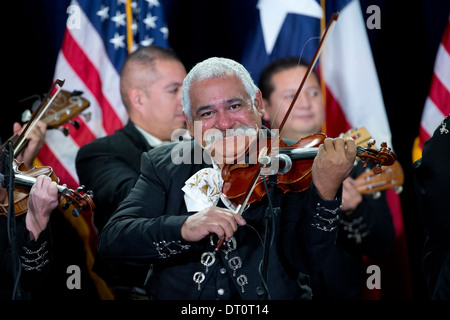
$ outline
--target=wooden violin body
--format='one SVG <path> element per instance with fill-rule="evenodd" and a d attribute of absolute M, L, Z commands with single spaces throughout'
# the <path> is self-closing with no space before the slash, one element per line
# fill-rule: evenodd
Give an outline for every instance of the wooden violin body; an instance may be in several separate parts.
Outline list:
<path fill-rule="evenodd" d="M 258 163 L 245 166 L 239 165 L 226 165 L 222 170 L 222 177 L 224 181 L 222 191 L 225 196 L 231 201 L 236 204 L 242 203 L 246 196 L 249 188 L 254 182 L 252 177 L 258 176 L 258 180 L 252 194 L 248 200 L 248 204 L 256 201 L 260 201 L 266 193 L 263 180 L 263 176 L 258 175 L 262 164 Z M 312 179 L 311 174 L 311 168 L 315 156 L 315 152 L 304 157 L 302 161 L 292 161 L 292 167 L 287 173 L 281 174 L 277 174 L 278 187 L 285 192 L 299 192 L 308 188 Z M 281 138 L 277 139 L 278 145 L 273 148 L 274 153 L 286 153 L 286 151 L 302 148 L 312 148 L 317 147 L 322 144 L 326 136 L 321 133 L 302 138 L 296 143 L 292 145 L 287 145 Z M 271 144 L 272 140 L 268 137 L 266 143 Z M 266 175 L 264 179 L 269 179 Z M 254 156 L 250 158 L 258 158 Z"/>
<path fill-rule="evenodd" d="M 263 171 L 265 167 L 259 160 L 261 157 L 261 150 L 266 146 L 270 145 L 272 157 L 281 154 L 287 155 L 292 160 L 288 172 L 276 173 L 277 181 L 277 187 L 281 189 L 284 193 L 291 192 L 300 192 L 309 188 L 312 180 L 312 176 L 311 172 L 314 159 L 317 154 L 319 146 L 324 142 L 326 135 L 322 133 L 317 133 L 305 137 L 291 145 L 287 145 L 280 137 L 277 141 L 278 145 L 272 145 L 271 138 L 265 138 L 269 140 L 262 144 L 260 139 L 258 147 L 248 149 L 256 153 L 247 157 L 249 159 L 259 159 L 253 164 L 237 164 L 225 165 L 222 170 L 222 177 L 224 181 L 222 189 L 224 196 L 237 206 L 245 202 L 250 190 L 253 189 L 246 203 L 249 204 L 256 201 L 260 201 L 266 193 L 263 178 L 267 181 L 268 177 Z M 382 142 L 380 151 L 370 148 L 365 149 L 357 146 L 357 156 L 366 163 L 372 162 L 378 165 L 372 169 L 375 174 L 380 174 L 383 166 L 391 166 L 396 160 L 396 155 Z"/>
<path fill-rule="evenodd" d="M 62 209 L 66 210 L 70 207 L 74 216 L 78 216 L 82 212 L 93 212 L 95 206 L 90 192 L 84 193 L 79 193 L 83 190 L 82 186 L 75 191 L 67 188 L 67 187 L 59 185 L 59 179 L 54 173 L 51 167 L 45 166 L 39 167 L 35 167 L 29 170 L 25 166 L 24 164 L 14 160 L 13 170 L 15 175 L 14 180 L 14 211 L 16 216 L 23 214 L 28 211 L 28 204 L 29 190 L 35 183 L 38 176 L 43 175 L 49 176 L 54 181 L 57 183 L 58 191 L 65 200 Z M 0 206 L 0 214 L 7 215 L 9 211 L 9 200 L 7 194 L 4 202 Z"/>
<path fill-rule="evenodd" d="M 29 192 L 29 188 L 21 187 L 20 185 L 16 185 L 14 189 L 14 206 L 16 215 L 20 215 L 24 213 L 28 210 L 28 204 L 27 206 Z M 36 167 L 30 170 L 28 170 L 24 164 L 15 160 L 13 165 L 15 173 L 27 173 L 28 177 L 36 178 L 41 175 L 51 176 L 53 181 L 54 180 L 52 168 L 48 167 L 42 167 L 38 168 Z M 0 205 L 0 214 L 8 215 L 8 196 L 7 194 L 4 203 Z"/>

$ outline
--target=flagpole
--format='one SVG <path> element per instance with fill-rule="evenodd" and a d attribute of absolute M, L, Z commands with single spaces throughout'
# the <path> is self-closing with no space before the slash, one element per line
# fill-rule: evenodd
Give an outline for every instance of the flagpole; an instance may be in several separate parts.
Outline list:
<path fill-rule="evenodd" d="M 133 51 L 133 40 L 132 23 L 133 19 L 132 14 L 131 1 L 133 0 L 127 0 L 125 6 L 127 26 L 127 45 L 128 53 L 132 53 Z"/>

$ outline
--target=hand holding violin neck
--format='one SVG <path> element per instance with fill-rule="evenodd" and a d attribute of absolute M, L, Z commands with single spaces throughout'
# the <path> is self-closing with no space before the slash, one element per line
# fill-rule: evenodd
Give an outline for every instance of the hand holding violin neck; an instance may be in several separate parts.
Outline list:
<path fill-rule="evenodd" d="M 39 176 L 46 176 L 51 177 L 53 181 L 57 183 L 56 186 L 57 192 L 63 197 L 65 202 L 62 205 L 62 210 L 72 210 L 72 214 L 75 216 L 79 216 L 81 212 L 92 213 L 95 207 L 92 197 L 92 192 L 88 191 L 84 194 L 84 186 L 80 186 L 75 191 L 70 189 L 63 185 L 59 185 L 59 179 L 53 174 L 53 170 L 49 167 L 34 167 L 33 169 L 25 171 L 21 171 L 20 168 L 23 168 L 23 164 L 15 162 L 16 163 L 16 167 L 14 171 L 14 204 L 16 217 L 28 211 L 28 195 L 30 191 L 35 184 Z M 4 214 L 8 213 L 8 205 L 4 204 L 0 204 L 0 214 Z M 0 184 L 5 180 L 5 175 L 0 174 Z M 79 193 L 83 191 L 83 194 Z"/>
<path fill-rule="evenodd" d="M 332 139 L 330 138 L 326 138 L 323 144 L 319 146 L 318 153 L 314 161 L 312 168 L 312 179 L 320 197 L 324 200 L 332 200 L 336 198 L 337 193 L 343 182 L 349 175 L 351 173 L 356 156 L 356 143 L 352 140 L 345 140 L 341 138 Z"/>

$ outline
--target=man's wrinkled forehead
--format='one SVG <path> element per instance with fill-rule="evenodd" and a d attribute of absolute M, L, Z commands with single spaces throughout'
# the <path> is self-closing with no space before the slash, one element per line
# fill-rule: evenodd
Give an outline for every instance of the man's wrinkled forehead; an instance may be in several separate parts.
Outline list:
<path fill-rule="evenodd" d="M 235 76 L 228 76 L 224 77 L 216 77 L 198 80 L 192 83 L 190 93 L 192 108 L 200 108 L 210 106 L 217 106 L 215 107 L 226 106 L 238 102 L 247 102 L 250 98 L 241 80 Z"/>

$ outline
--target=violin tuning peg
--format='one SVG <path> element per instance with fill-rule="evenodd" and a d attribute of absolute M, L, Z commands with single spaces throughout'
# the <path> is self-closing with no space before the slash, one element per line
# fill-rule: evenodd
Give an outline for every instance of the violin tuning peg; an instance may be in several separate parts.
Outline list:
<path fill-rule="evenodd" d="M 27 109 L 28 110 L 25 110 L 22 114 L 22 115 L 21 119 L 23 123 L 25 123 L 29 121 L 31 119 L 32 115 L 31 111 Z"/>
<path fill-rule="evenodd" d="M 396 186 L 394 189 L 396 193 L 396 194 L 400 194 L 403 190 L 403 186 L 399 185 L 401 186 Z"/>
<path fill-rule="evenodd" d="M 366 168 L 368 164 L 368 160 L 366 160 L 368 159 L 364 160 L 362 167 L 362 169 L 365 169 Z"/>
<path fill-rule="evenodd" d="M 71 96 L 72 97 L 77 96 L 81 96 L 83 93 L 83 91 L 75 90 L 71 93 L 70 97 Z"/>
<path fill-rule="evenodd" d="M 368 147 L 368 148 L 372 148 L 372 146 L 374 146 L 376 142 L 372 137 L 367 143 Z"/>
<path fill-rule="evenodd" d="M 66 202 L 62 205 L 62 209 L 65 210 L 67 210 L 70 206 L 72 204 L 71 200 L 70 202 L 68 201 Z"/>
<path fill-rule="evenodd" d="M 84 185 L 79 186 L 76 190 L 76 192 L 80 192 L 84 190 L 85 186 L 84 188 Z"/>
<path fill-rule="evenodd" d="M 382 171 L 381 164 L 379 164 L 373 168 L 374 175 L 375 173 L 376 175 L 381 173 Z"/>
<path fill-rule="evenodd" d="M 86 194 L 93 197 L 94 194 L 92 190 L 88 190 L 87 192 L 86 190 Z"/>
<path fill-rule="evenodd" d="M 76 217 L 80 216 L 80 212 L 81 213 L 79 209 L 78 208 L 74 208 L 72 212 L 72 214 L 75 218 Z"/>
<path fill-rule="evenodd" d="M 60 130 L 64 135 L 65 136 L 67 137 L 69 134 L 69 129 L 65 127 L 60 128 L 57 130 Z"/>
<path fill-rule="evenodd" d="M 76 128 L 74 129 L 79 129 L 80 127 L 79 122 L 75 120 L 70 120 L 69 123 L 70 123 Z"/>

